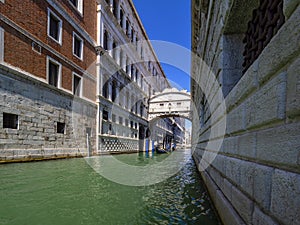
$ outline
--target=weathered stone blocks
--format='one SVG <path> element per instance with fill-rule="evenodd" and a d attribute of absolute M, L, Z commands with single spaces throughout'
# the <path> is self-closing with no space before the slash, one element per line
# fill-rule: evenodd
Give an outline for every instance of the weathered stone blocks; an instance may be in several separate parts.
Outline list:
<path fill-rule="evenodd" d="M 300 224 L 300 197 L 299 199 L 300 193 L 300 175 L 298 174 L 288 172 L 280 170 L 275 170 L 272 181 L 272 188 L 271 207 L 271 211 L 274 216 L 280 221 L 284 224 L 295 225 Z"/>
<path fill-rule="evenodd" d="M 232 190 L 232 204 L 246 223 L 247 224 L 251 224 L 252 218 L 253 208 L 254 206 L 253 201 L 252 201 L 245 196 L 242 192 L 235 187 L 233 185 Z"/>
<path fill-rule="evenodd" d="M 279 166 L 283 165 L 295 167 L 299 166 L 298 161 L 298 157 L 300 150 L 300 123 L 295 123 L 293 124 L 289 124 L 277 126 L 269 129 L 259 131 L 257 134 L 257 159 L 270 162 Z"/>
<path fill-rule="evenodd" d="M 264 213 L 257 207 L 255 207 L 254 210 L 252 222 L 253 225 L 280 225 L 274 221 L 274 220 Z"/>
<path fill-rule="evenodd" d="M 287 73 L 287 102 L 286 109 L 287 115 L 291 120 L 295 117 L 299 117 L 300 115 L 300 58 L 299 58 L 293 62 L 288 68 Z"/>
<path fill-rule="evenodd" d="M 268 83 L 264 86 L 257 92 L 247 100 L 246 105 L 247 103 L 246 110 L 246 127 L 249 129 L 257 126 L 261 126 L 265 124 L 279 120 L 285 119 L 285 114 L 286 94 L 286 74 L 282 73 Z"/>

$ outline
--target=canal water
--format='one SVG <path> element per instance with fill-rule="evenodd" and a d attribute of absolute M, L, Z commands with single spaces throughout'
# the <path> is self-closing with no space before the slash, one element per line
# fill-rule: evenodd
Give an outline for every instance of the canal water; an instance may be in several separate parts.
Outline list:
<path fill-rule="evenodd" d="M 175 224 L 220 225 L 220 223 L 213 209 L 191 156 L 188 154 L 188 159 L 180 171 L 166 180 L 153 185 L 136 187 L 119 184 L 102 177 L 83 159 L 74 159 L 29 163 L 0 165 L 0 225 L 7 225 L 111 225 Z M 139 165 L 153 161 L 162 161 L 167 155 L 152 155 L 130 154 L 114 156 L 119 160 Z"/>

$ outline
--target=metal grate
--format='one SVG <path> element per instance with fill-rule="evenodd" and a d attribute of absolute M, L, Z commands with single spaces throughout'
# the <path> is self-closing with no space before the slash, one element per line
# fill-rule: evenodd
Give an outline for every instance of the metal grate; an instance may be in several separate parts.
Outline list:
<path fill-rule="evenodd" d="M 283 12 L 283 0 L 261 0 L 259 8 L 253 11 L 253 16 L 252 20 L 248 24 L 248 29 L 245 37 L 243 41 L 245 43 L 244 58 L 243 68 L 244 68 L 243 72 L 246 72 L 247 70 L 258 57 L 280 28 L 285 22 L 285 18 Z"/>

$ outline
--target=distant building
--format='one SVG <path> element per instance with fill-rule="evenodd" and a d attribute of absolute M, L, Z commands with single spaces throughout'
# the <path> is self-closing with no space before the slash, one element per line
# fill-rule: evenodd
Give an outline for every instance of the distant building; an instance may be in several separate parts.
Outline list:
<path fill-rule="evenodd" d="M 237 0 L 225 1 L 195 0 L 192 3 L 192 78 L 191 93 L 193 101 L 197 108 L 194 112 L 193 117 L 194 123 L 200 116 L 200 124 L 193 124 L 192 145 L 195 151 L 194 156 L 215 205 L 224 224 L 236 225 L 247 224 L 276 224 L 293 225 L 300 224 L 299 182 L 300 178 L 299 161 L 300 151 L 300 56 L 300 10 L 299 1 L 281 0 Z M 226 110 L 223 106 L 221 95 L 224 95 Z"/>

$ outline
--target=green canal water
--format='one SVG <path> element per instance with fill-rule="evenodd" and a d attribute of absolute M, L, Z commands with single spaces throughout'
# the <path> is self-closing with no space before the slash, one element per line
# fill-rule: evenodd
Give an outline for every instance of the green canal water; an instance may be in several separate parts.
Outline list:
<path fill-rule="evenodd" d="M 133 187 L 119 184 L 102 177 L 89 166 L 85 159 L 74 159 L 29 163 L 0 165 L 0 225 L 114 225 L 172 224 L 219 225 L 219 221 L 213 209 L 191 156 L 188 154 L 188 159 L 182 169 L 176 174 L 164 181 L 150 186 Z M 119 160 L 133 164 L 140 165 L 163 160 L 166 155 L 155 155 L 147 156 L 139 154 L 113 156 Z"/>

